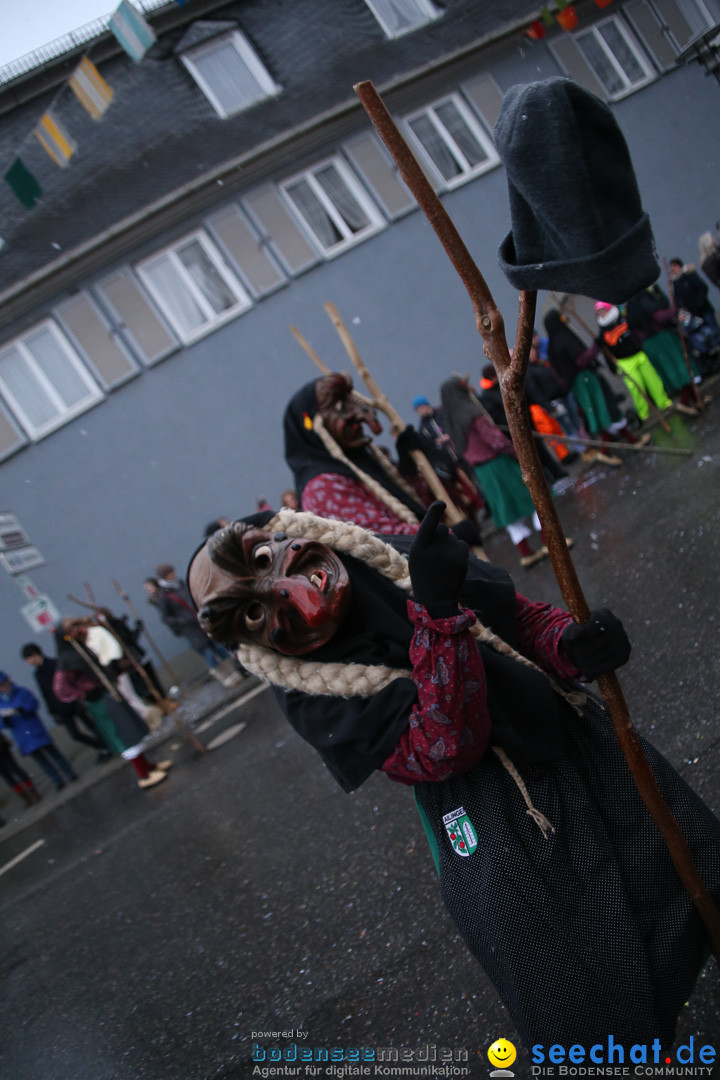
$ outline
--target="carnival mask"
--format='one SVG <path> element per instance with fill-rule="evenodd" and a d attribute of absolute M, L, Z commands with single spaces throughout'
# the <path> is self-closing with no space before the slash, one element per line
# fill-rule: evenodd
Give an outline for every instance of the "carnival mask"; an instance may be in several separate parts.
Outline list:
<path fill-rule="evenodd" d="M 233 649 L 240 643 L 257 644 L 291 656 L 305 654 L 330 640 L 339 628 L 346 614 L 350 598 L 350 580 L 345 566 L 330 548 L 311 540 L 290 538 L 282 532 L 271 534 L 256 526 L 238 521 L 215 533 L 193 558 L 188 574 L 190 592 L 198 608 L 200 626 L 210 637 Z"/>
<path fill-rule="evenodd" d="M 354 394 L 352 381 L 347 374 L 333 373 L 318 380 L 316 387 L 318 410 L 329 433 L 343 450 L 352 450 L 367 445 L 371 440 L 364 430 L 364 425 L 368 426 L 374 435 L 381 434 L 382 428 L 372 407 L 359 400 Z"/>

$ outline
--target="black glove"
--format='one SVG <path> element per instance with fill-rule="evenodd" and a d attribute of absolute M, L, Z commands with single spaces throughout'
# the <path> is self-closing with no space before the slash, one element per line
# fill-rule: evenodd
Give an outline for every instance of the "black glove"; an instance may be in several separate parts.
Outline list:
<path fill-rule="evenodd" d="M 572 623 L 566 629 L 561 638 L 566 654 L 586 678 L 593 679 L 602 674 L 608 673 L 625 664 L 630 656 L 631 646 L 625 630 L 621 622 L 609 609 L 604 608 L 591 612 L 588 622 L 582 626 Z"/>
<path fill-rule="evenodd" d="M 446 504 L 438 500 L 430 505 L 412 543 L 409 554 L 409 571 L 415 600 L 422 605 L 433 619 L 452 617 L 458 613 L 458 602 L 461 589 L 466 575 L 469 549 L 467 544 L 452 533 L 441 520 Z"/>
<path fill-rule="evenodd" d="M 480 533 L 476 526 L 471 520 L 467 518 L 451 526 L 452 532 L 460 539 L 470 546 L 482 546 L 482 538 Z"/>

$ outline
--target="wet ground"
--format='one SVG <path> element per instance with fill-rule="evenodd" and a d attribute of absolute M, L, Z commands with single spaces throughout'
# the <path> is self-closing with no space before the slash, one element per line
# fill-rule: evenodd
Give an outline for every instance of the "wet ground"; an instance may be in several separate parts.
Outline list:
<path fill-rule="evenodd" d="M 351 796 L 344 794 L 281 717 L 269 692 L 262 690 L 205 726 L 201 738 L 217 747 L 201 758 L 173 735 L 161 749 L 176 762 L 167 782 L 147 792 L 137 790 L 129 767 L 111 770 L 55 808 L 0 836 L 0 912 L 3 940 L 1 1076 L 21 1080 L 244 1080 L 255 1075 L 251 1044 L 282 1046 L 432 1048 L 468 1049 L 471 1077 L 488 1076 L 487 1048 L 498 1036 L 513 1040 L 514 1030 L 497 996 L 459 939 L 438 895 L 437 880 L 409 791 L 377 775 Z M 693 448 L 692 457 L 628 454 L 623 469 L 592 466 L 556 499 L 566 531 L 576 541 L 573 554 L 590 606 L 609 605 L 623 618 L 635 647 L 621 678 L 634 720 L 714 809 L 720 814 L 720 690 L 717 629 L 720 616 L 719 390 L 716 402 L 695 422 L 673 417 L 676 444 Z M 678 1043 L 720 1043 L 720 979 L 709 965 L 679 1026 Z M 514 571 L 519 589 L 534 598 L 562 602 L 548 562 L 521 571 L 506 535 L 497 532 L 486 544 L 491 557 Z M 530 1076 L 529 1058 L 521 1049 L 513 1071 Z"/>

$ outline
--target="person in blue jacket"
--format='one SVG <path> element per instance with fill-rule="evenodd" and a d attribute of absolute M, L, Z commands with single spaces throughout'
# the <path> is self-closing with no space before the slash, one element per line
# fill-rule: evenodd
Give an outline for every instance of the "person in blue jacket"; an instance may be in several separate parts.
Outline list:
<path fill-rule="evenodd" d="M 66 783 L 61 774 L 62 772 L 69 782 L 78 778 L 71 764 L 57 748 L 37 713 L 38 700 L 28 689 L 15 685 L 5 672 L 0 671 L 0 721 L 11 733 L 19 751 L 24 756 L 30 755 L 45 772 L 57 790 L 64 788 Z"/>

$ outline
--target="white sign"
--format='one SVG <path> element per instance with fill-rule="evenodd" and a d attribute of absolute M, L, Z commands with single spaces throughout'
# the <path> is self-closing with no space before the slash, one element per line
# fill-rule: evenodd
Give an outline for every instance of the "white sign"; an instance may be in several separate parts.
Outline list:
<path fill-rule="evenodd" d="M 0 513 L 0 551 L 6 551 L 25 546 L 30 545 L 31 541 L 20 524 L 16 516 L 10 513 Z"/>
<path fill-rule="evenodd" d="M 45 560 L 38 549 L 32 546 L 17 549 L 12 551 L 0 552 L 0 562 L 6 571 L 11 574 L 19 574 L 27 570 L 44 564 Z"/>
<path fill-rule="evenodd" d="M 38 631 L 51 628 L 60 618 L 60 614 L 48 596 L 42 595 L 21 609 L 22 614 L 33 630 Z"/>

